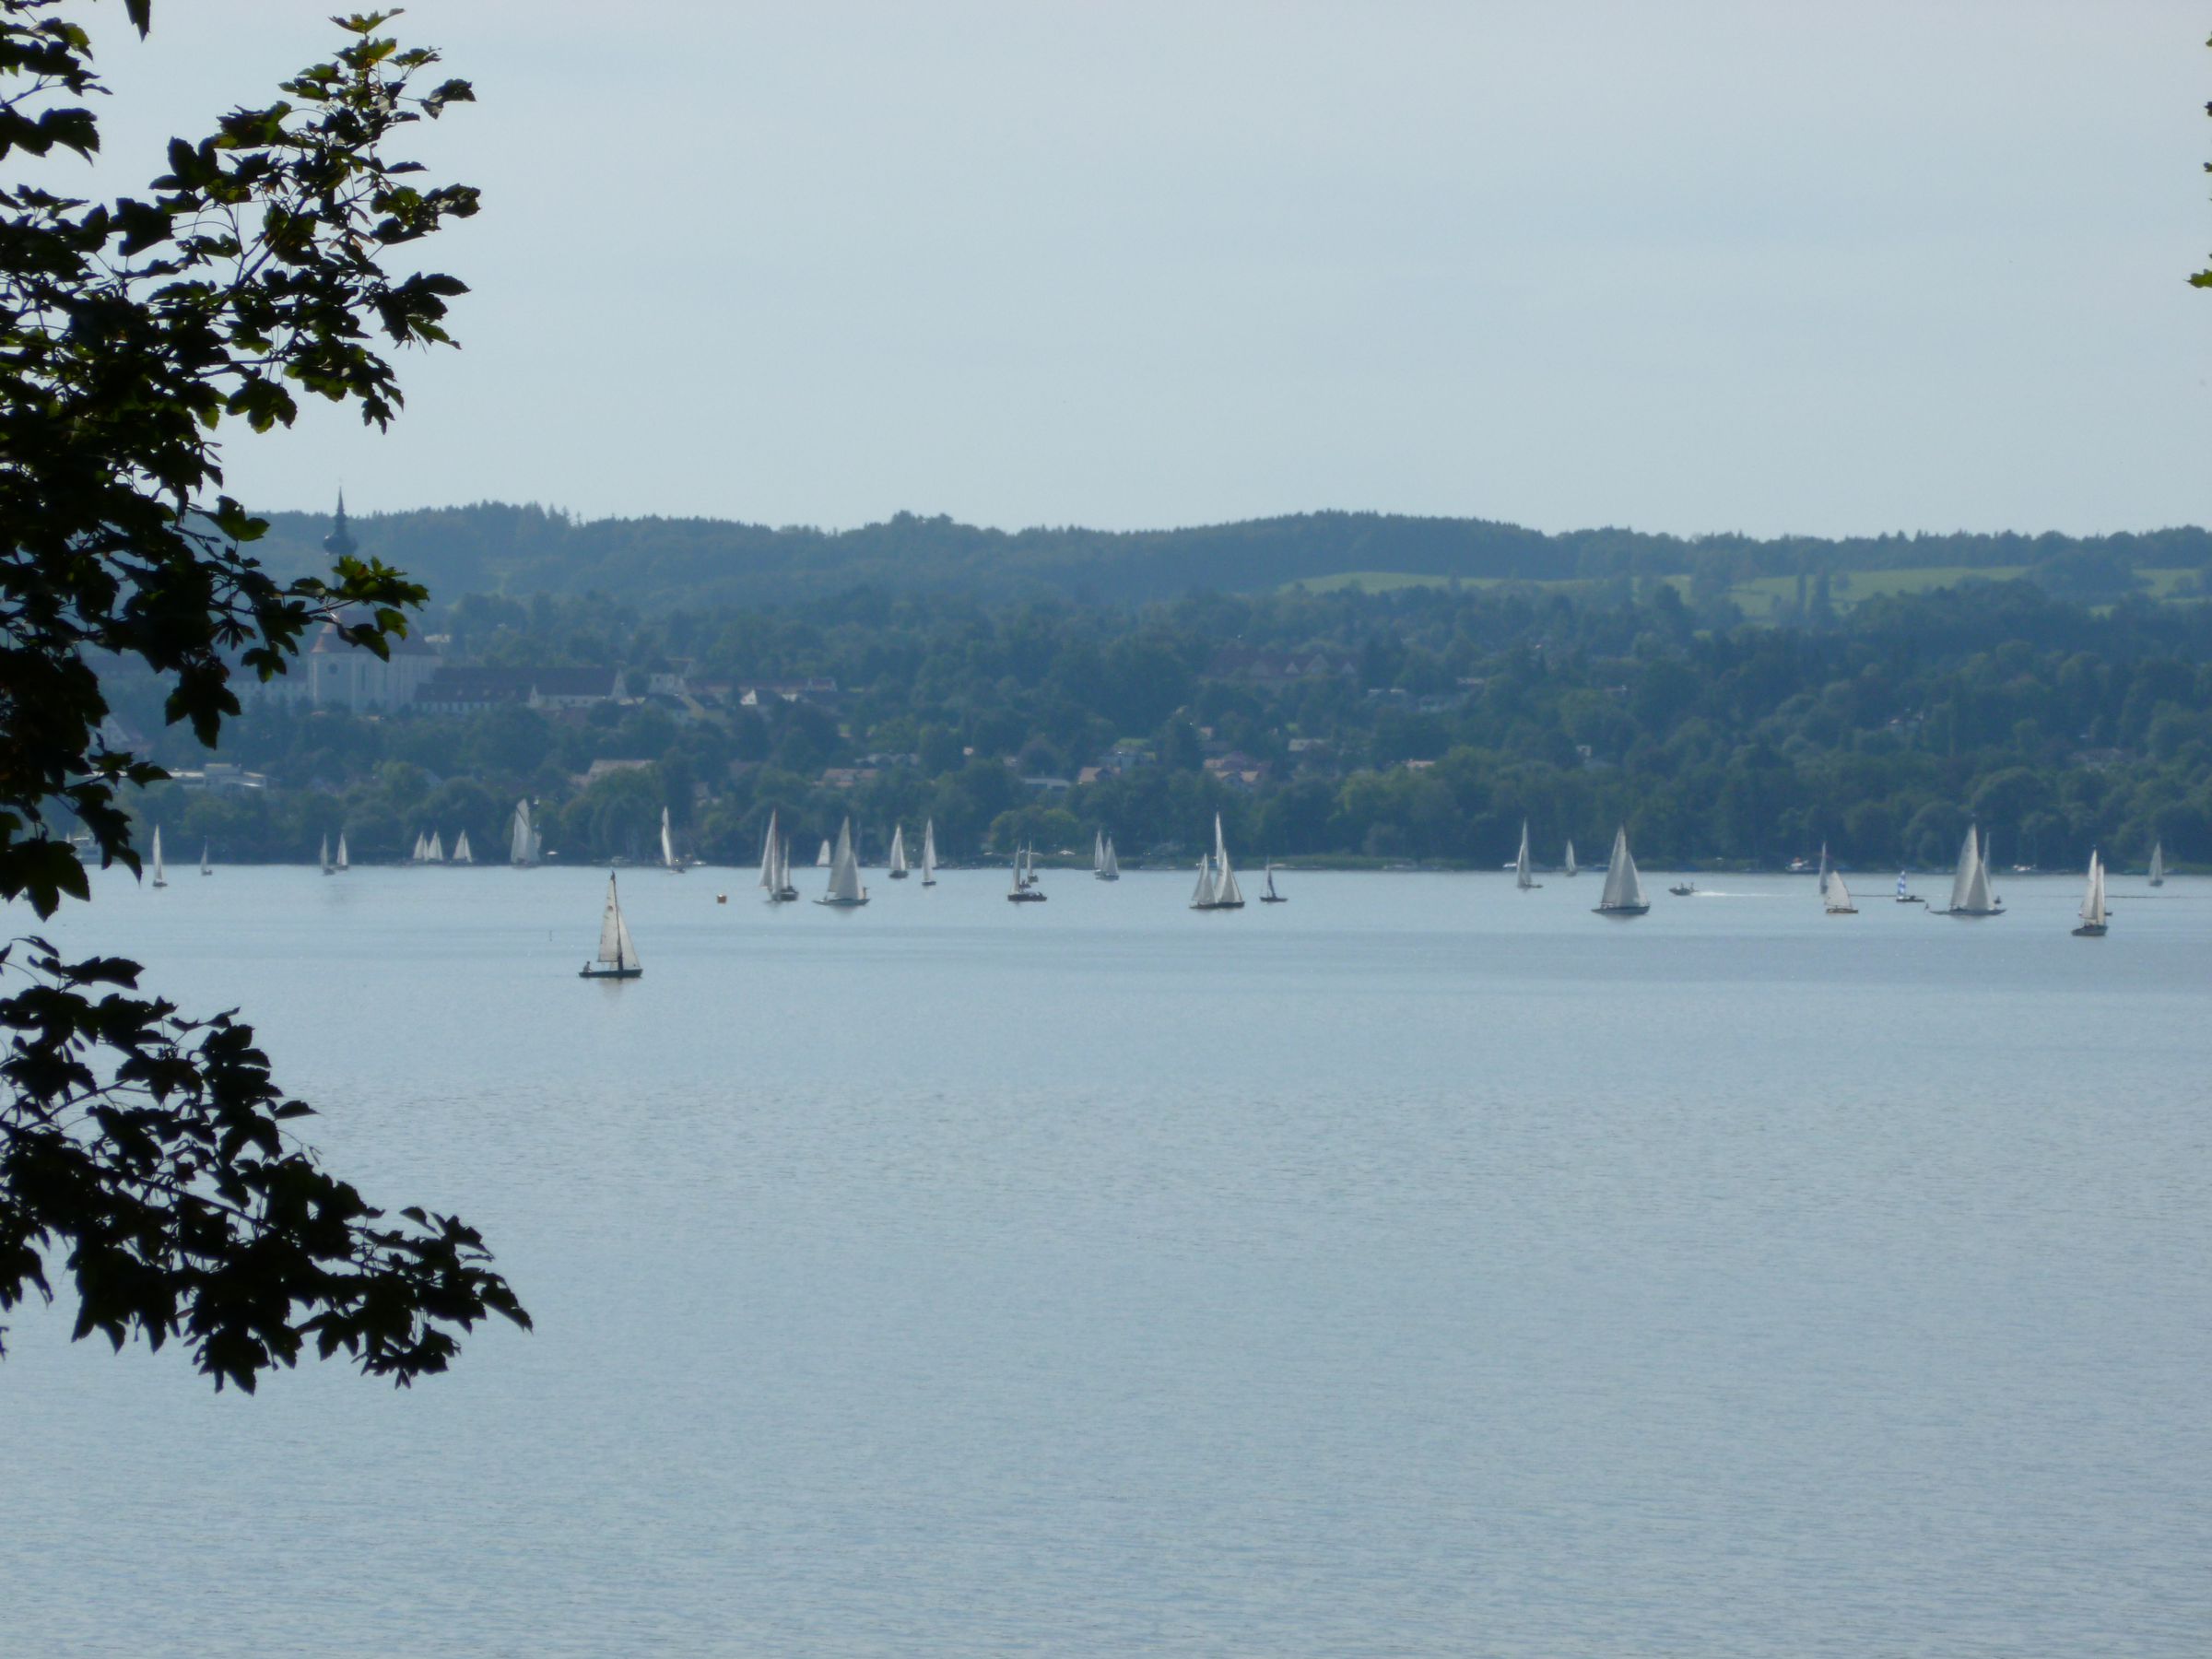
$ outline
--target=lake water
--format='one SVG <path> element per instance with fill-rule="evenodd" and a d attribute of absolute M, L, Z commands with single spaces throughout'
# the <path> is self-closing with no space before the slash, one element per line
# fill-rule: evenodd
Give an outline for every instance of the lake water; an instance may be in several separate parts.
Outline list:
<path fill-rule="evenodd" d="M 402 1394 L 332 1364 L 217 1397 L 174 1354 L 67 1343 L 68 1308 L 17 1310 L 0 1371 L 0 1653 L 23 1653 L 2200 1654 L 2212 1648 L 2211 883 L 2117 878 L 2112 936 L 2069 938 L 2079 878 L 2001 882 L 2011 914 L 1962 924 L 1892 904 L 1870 873 L 1857 918 L 1823 918 L 1808 879 L 1728 877 L 1630 924 L 1594 917 L 1596 874 L 1519 895 L 1503 875 L 1295 875 L 1288 906 L 1190 913 L 1190 873 L 1047 874 L 1048 904 L 1007 905 L 1003 872 L 954 872 L 931 892 L 868 872 L 877 900 L 858 913 L 757 903 L 750 871 L 631 872 L 622 887 L 647 975 L 633 984 L 582 983 L 604 872 L 185 868 L 164 893 L 111 877 L 57 937 L 141 955 L 190 1009 L 241 1005 L 317 1117 L 310 1137 L 374 1199 L 455 1209 L 486 1230 L 538 1325 L 479 1333 L 453 1373 Z"/>

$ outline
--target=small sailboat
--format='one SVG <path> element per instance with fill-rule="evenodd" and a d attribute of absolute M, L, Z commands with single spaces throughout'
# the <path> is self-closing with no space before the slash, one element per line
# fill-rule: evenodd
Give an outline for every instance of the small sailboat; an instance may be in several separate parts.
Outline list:
<path fill-rule="evenodd" d="M 1535 889 L 1541 886 L 1533 877 L 1530 852 L 1528 824 L 1524 818 L 1515 864 L 1515 883 L 1518 889 L 1524 891 Z"/>
<path fill-rule="evenodd" d="M 1094 878 L 1102 881 L 1118 881 L 1120 873 L 1112 838 L 1105 835 L 1101 830 L 1094 831 Z"/>
<path fill-rule="evenodd" d="M 1244 901 L 1227 852 L 1221 817 L 1216 813 L 1216 845 L 1207 861 L 1203 865 L 1199 888 L 1193 900 L 1192 908 L 1210 911 L 1242 909 Z"/>
<path fill-rule="evenodd" d="M 531 867 L 538 862 L 540 839 L 533 822 L 530 802 L 525 798 L 518 802 L 512 823 L 510 856 L 512 865 L 520 868 Z"/>
<path fill-rule="evenodd" d="M 2161 841 L 2155 843 L 2149 865 L 2148 885 L 2154 888 L 2162 887 L 2166 881 L 2165 864 Z"/>
<path fill-rule="evenodd" d="M 1619 918 L 1641 917 L 1648 912 L 1650 905 L 1641 883 L 1623 825 L 1618 829 L 1600 902 L 1594 913 Z"/>
<path fill-rule="evenodd" d="M 335 873 L 331 858 L 329 837 L 325 834 L 322 840 L 319 859 L 322 874 L 327 877 Z"/>
<path fill-rule="evenodd" d="M 670 809 L 664 805 L 660 828 L 660 843 L 663 867 L 677 873 L 685 873 L 685 865 L 677 856 L 673 841 Z"/>
<path fill-rule="evenodd" d="M 157 824 L 153 833 L 151 848 L 151 886 L 156 888 L 161 888 L 167 886 L 160 830 Z"/>
<path fill-rule="evenodd" d="M 210 876 L 212 872 L 209 843 L 204 841 L 202 856 L 199 866 L 199 873 L 204 877 Z"/>
<path fill-rule="evenodd" d="M 1831 869 L 1827 877 L 1827 884 L 1822 893 L 1826 915 L 1854 915 L 1858 913 L 1840 870 Z"/>
<path fill-rule="evenodd" d="M 596 958 L 587 962 L 579 973 L 582 978 L 627 980 L 641 977 L 641 966 L 619 907 L 615 873 L 610 871 Z"/>
<path fill-rule="evenodd" d="M 1265 865 L 1265 886 L 1261 900 L 1262 903 L 1276 904 L 1287 902 L 1287 898 L 1277 890 L 1274 879 L 1275 867 L 1270 860 Z"/>
<path fill-rule="evenodd" d="M 856 908 L 868 902 L 867 891 L 860 883 L 857 861 L 853 847 L 850 818 L 841 826 L 831 862 L 829 884 L 824 896 L 814 902 L 838 908 Z"/>
<path fill-rule="evenodd" d="M 446 861 L 441 838 L 437 832 L 433 831 L 429 836 L 425 853 L 425 863 L 441 864 Z"/>
<path fill-rule="evenodd" d="M 816 862 L 816 867 L 827 868 L 831 866 L 833 859 L 832 846 L 830 840 L 823 839 Z"/>
<path fill-rule="evenodd" d="M 1991 889 L 1988 870 L 1976 827 L 1970 825 L 1960 850 L 1948 906 L 1936 913 L 1973 920 L 2002 913 L 2002 905 Z"/>
<path fill-rule="evenodd" d="M 2100 853 L 2093 849 L 2089 861 L 2087 883 L 2079 912 L 2081 924 L 2072 931 L 2073 936 L 2102 937 L 2108 931 L 2104 870 Z"/>
<path fill-rule="evenodd" d="M 935 885 L 937 863 L 934 836 L 934 819 L 925 820 L 921 866 L 921 885 L 926 888 Z"/>
<path fill-rule="evenodd" d="M 462 865 L 473 865 L 473 857 L 466 830 L 464 829 L 457 836 L 452 854 L 451 862 Z"/>
<path fill-rule="evenodd" d="M 1105 839 L 1103 865 L 1096 874 L 1098 879 L 1112 882 L 1119 880 L 1120 871 L 1113 838 L 1109 836 Z"/>
<path fill-rule="evenodd" d="M 339 873 L 343 873 L 349 869 L 349 860 L 346 835 L 342 830 L 338 839 L 335 868 Z"/>
<path fill-rule="evenodd" d="M 795 892 L 789 890 L 784 866 L 788 857 L 788 849 L 778 834 L 778 812 L 772 809 L 765 835 L 758 886 L 767 894 L 770 903 L 781 903 L 795 898 Z"/>
<path fill-rule="evenodd" d="M 1818 869 L 1818 890 L 1824 899 L 1828 892 L 1831 873 L 1828 844 L 1824 841 L 1821 844 Z"/>
<path fill-rule="evenodd" d="M 1579 875 L 1579 868 L 1572 841 L 1571 839 L 1566 841 L 1563 866 L 1563 875 L 1571 878 Z"/>
<path fill-rule="evenodd" d="M 903 880 L 909 877 L 909 867 L 903 842 L 903 825 L 895 827 L 888 860 L 888 877 L 894 880 Z"/>
<path fill-rule="evenodd" d="M 1924 902 L 1920 896 L 1910 891 L 1908 874 L 1900 870 L 1897 882 L 1894 901 L 1900 903 Z"/>
<path fill-rule="evenodd" d="M 1033 846 L 1024 842 L 1017 851 L 1018 879 L 1022 887 L 1030 888 L 1037 886 L 1040 880 L 1036 868 Z"/>
<path fill-rule="evenodd" d="M 1010 902 L 1044 902 L 1049 897 L 1037 888 L 1037 877 L 1028 865 L 1029 849 L 1025 846 L 1017 849 L 1013 861 L 1011 886 L 1006 897 Z"/>
<path fill-rule="evenodd" d="M 421 864 L 427 862 L 429 844 L 427 836 L 419 830 L 409 856 L 409 863 Z"/>

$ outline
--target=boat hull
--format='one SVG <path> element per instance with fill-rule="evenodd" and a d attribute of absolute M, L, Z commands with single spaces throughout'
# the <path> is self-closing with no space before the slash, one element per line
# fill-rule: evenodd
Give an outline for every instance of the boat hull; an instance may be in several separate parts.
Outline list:
<path fill-rule="evenodd" d="M 2108 929 L 2106 924 L 2088 924 L 2072 930 L 2072 936 L 2082 937 L 2101 937 L 2106 935 Z"/>
<path fill-rule="evenodd" d="M 1615 919 L 1631 919 L 1648 914 L 1651 907 L 1646 905 L 1622 905 L 1595 907 L 1593 913 Z"/>
<path fill-rule="evenodd" d="M 630 980 L 641 977 L 641 967 L 598 968 L 586 965 L 580 972 L 579 977 L 585 979 Z"/>
<path fill-rule="evenodd" d="M 1855 915 L 1860 913 L 1855 906 L 1829 908 L 1824 913 L 1830 915 Z"/>
<path fill-rule="evenodd" d="M 1998 916 L 2005 913 L 2001 907 L 1985 910 L 1951 909 L 1930 912 L 1933 914 L 1959 919 L 1976 920 Z"/>
<path fill-rule="evenodd" d="M 888 871 L 888 878 L 894 880 L 903 880 L 908 878 L 909 872 L 902 870 Z"/>
<path fill-rule="evenodd" d="M 865 897 L 857 899 L 846 900 L 825 898 L 813 900 L 816 904 L 830 908 L 846 909 L 853 909 L 865 906 L 869 900 Z"/>
<path fill-rule="evenodd" d="M 1288 901 L 1286 896 L 1277 895 L 1264 895 L 1261 900 L 1261 903 L 1275 904 L 1286 903 Z"/>
<path fill-rule="evenodd" d="M 1018 903 L 1047 902 L 1048 896 L 1039 892 L 1028 890 L 1010 892 L 1006 895 L 1008 901 Z"/>

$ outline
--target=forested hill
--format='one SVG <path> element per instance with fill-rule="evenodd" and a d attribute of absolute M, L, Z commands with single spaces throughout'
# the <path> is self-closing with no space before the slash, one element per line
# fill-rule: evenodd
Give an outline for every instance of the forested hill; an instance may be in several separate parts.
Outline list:
<path fill-rule="evenodd" d="M 1005 532 L 908 514 L 844 533 L 700 519 L 576 519 L 535 506 L 484 504 L 356 518 L 352 527 L 360 547 L 427 582 L 435 596 L 603 593 L 652 611 L 702 603 L 773 604 L 819 597 L 864 586 L 1124 604 L 1174 598 L 1195 590 L 1254 592 L 1359 572 L 1477 581 L 1562 582 L 1664 575 L 1695 577 L 1720 590 L 1761 578 L 1862 571 L 1946 570 L 2058 572 L 2045 587 L 2086 599 L 2111 595 L 2136 570 L 2203 571 L 2212 564 L 2212 535 L 2194 527 L 2085 538 L 2043 535 L 1900 535 L 1860 539 L 1680 537 L 1610 528 L 1549 534 L 1491 521 L 1330 512 L 1177 530 L 1118 533 L 1067 527 Z M 275 512 L 262 557 L 280 575 L 324 569 L 324 515 Z"/>

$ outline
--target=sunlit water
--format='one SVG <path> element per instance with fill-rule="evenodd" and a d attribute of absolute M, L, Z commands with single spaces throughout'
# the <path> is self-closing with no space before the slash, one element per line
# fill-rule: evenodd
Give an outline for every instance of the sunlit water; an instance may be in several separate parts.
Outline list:
<path fill-rule="evenodd" d="M 148 891 L 112 877 L 61 936 L 143 955 L 193 1009 L 239 1004 L 259 1023 L 329 1160 L 379 1198 L 458 1210 L 489 1235 L 539 1328 L 480 1333 L 454 1373 L 403 1394 L 327 1365 L 218 1398 L 173 1354 L 67 1342 L 69 1309 L 18 1309 L 0 1371 L 0 1652 L 1638 1654 L 2200 1654 L 2212 1646 L 2211 887 L 2117 880 L 2112 937 L 2068 937 L 2078 882 L 2012 880 L 2004 919 L 1959 924 L 1891 903 L 1870 874 L 1857 918 L 1823 918 L 1808 880 L 1732 878 L 1626 924 L 1594 917 L 1594 876 L 1518 895 L 1504 876 L 1294 876 L 1288 906 L 1190 913 L 1187 874 L 1047 875 L 1048 904 L 1009 906 L 998 872 L 890 884 L 860 913 L 758 904 L 749 872 L 630 873 L 623 887 L 647 975 L 635 984 L 582 983 L 603 872 L 235 869 Z"/>

